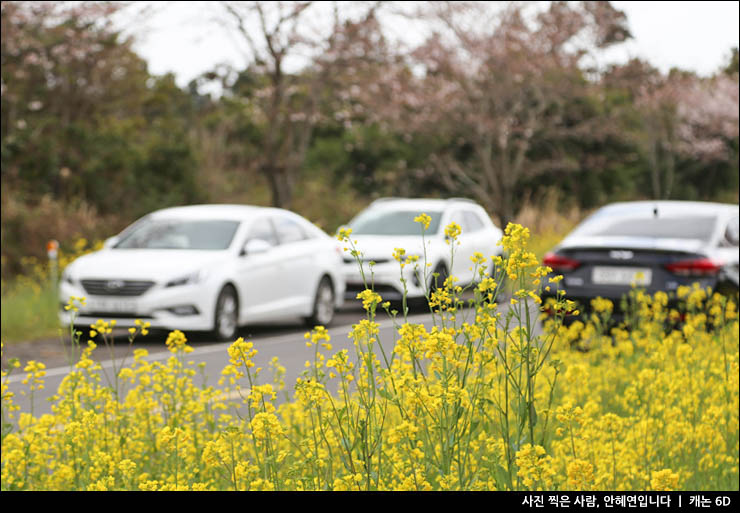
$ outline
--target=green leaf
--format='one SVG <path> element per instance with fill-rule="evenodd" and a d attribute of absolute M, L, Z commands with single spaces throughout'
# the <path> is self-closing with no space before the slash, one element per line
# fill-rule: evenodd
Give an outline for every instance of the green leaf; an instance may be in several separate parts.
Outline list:
<path fill-rule="evenodd" d="M 390 393 L 390 392 L 383 388 L 379 388 L 378 391 L 379 395 L 385 399 L 390 401 L 394 400 L 395 396 Z"/>
<path fill-rule="evenodd" d="M 14 428 L 12 424 L 3 422 L 2 427 L 2 431 L 1 429 L 2 437 L 2 438 L 14 431 Z"/>

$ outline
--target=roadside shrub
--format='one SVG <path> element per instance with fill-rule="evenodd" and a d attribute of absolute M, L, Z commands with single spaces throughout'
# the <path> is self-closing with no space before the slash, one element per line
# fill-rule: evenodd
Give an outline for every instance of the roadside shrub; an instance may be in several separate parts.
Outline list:
<path fill-rule="evenodd" d="M 56 265 L 46 258 L 25 257 L 19 262 L 23 271 L 8 282 L 3 280 L 0 287 L 3 305 L 1 331 L 3 341 L 11 342 L 58 336 L 60 331 L 58 313 L 60 308 L 57 285 L 64 269 L 71 261 L 102 246 L 102 241 L 93 242 L 83 238 L 77 238 L 72 246 L 59 248 Z"/>

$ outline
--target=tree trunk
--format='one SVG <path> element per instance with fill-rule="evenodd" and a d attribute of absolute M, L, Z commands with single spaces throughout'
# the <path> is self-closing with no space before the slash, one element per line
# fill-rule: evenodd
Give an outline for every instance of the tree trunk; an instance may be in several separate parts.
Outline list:
<path fill-rule="evenodd" d="M 292 181 L 287 169 L 282 166 L 277 166 L 269 165 L 262 168 L 262 173 L 267 179 L 270 187 L 272 198 L 272 205 L 279 208 L 290 209 L 292 204 Z"/>
<path fill-rule="evenodd" d="M 653 141 L 651 149 L 648 154 L 650 159 L 652 194 L 654 199 L 661 199 L 660 175 L 661 173 L 659 166 L 660 161 L 659 148 L 659 144 L 657 141 Z"/>

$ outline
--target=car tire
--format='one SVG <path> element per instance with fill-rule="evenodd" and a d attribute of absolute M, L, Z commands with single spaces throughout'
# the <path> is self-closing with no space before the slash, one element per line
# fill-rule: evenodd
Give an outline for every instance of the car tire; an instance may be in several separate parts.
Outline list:
<path fill-rule="evenodd" d="M 497 278 L 495 270 L 495 266 L 491 262 L 491 268 L 489 273 L 489 277 L 493 279 L 497 282 L 496 290 L 495 294 L 497 298 L 497 301 L 502 301 L 507 292 L 509 278 L 505 271 L 501 273 Z"/>
<path fill-rule="evenodd" d="M 429 290 L 430 294 L 439 288 L 444 287 L 444 284 L 449 275 L 446 265 L 440 262 L 435 268 L 430 279 Z M 434 275 L 436 272 L 438 275 L 435 279 Z"/>
<path fill-rule="evenodd" d="M 330 280 L 327 276 L 323 276 L 319 284 L 314 300 L 312 314 L 304 319 L 305 323 L 310 327 L 319 326 L 326 326 L 330 325 L 334 317 L 335 311 L 335 294 Z"/>
<path fill-rule="evenodd" d="M 213 333 L 218 340 L 224 341 L 235 340 L 238 330 L 238 299 L 236 291 L 231 285 L 226 285 L 221 289 L 216 302 Z"/>

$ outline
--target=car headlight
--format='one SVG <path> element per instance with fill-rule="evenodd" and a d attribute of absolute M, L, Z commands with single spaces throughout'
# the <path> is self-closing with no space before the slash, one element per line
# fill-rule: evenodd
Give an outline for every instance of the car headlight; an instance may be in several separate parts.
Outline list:
<path fill-rule="evenodd" d="M 170 287 L 186 285 L 190 285 L 199 283 L 205 280 L 208 274 L 206 270 L 201 269 L 184 276 L 171 280 L 165 284 L 165 287 Z"/>

